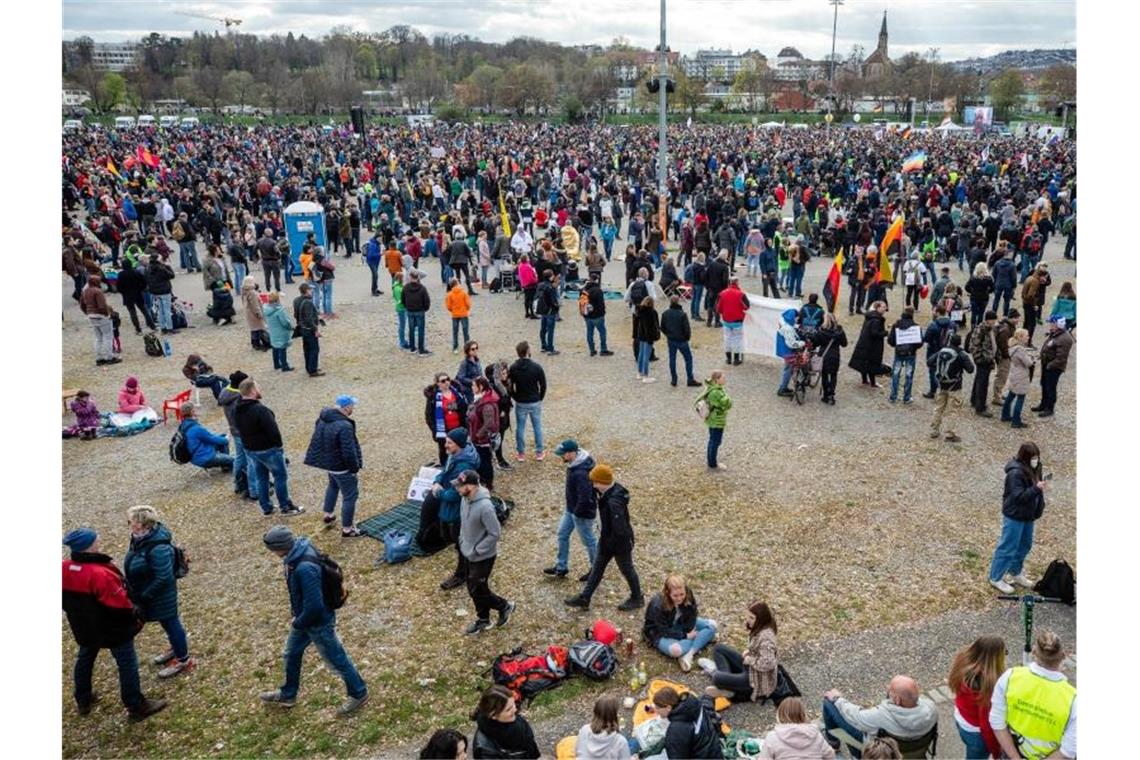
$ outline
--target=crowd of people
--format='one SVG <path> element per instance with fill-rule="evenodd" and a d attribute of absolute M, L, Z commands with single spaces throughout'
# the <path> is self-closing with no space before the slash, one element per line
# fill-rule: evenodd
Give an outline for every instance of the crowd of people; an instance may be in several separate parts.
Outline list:
<path fill-rule="evenodd" d="M 137 333 L 175 335 L 186 323 L 171 285 L 199 272 L 220 340 L 242 307 L 253 351 L 271 351 L 273 371 L 292 372 L 287 351 L 299 336 L 307 376 L 320 377 L 321 327 L 334 318 L 335 255 L 364 258 L 376 298 L 390 292 L 398 349 L 427 358 L 428 261 L 437 261 L 458 371 L 436 373 L 424 391 L 424 413 L 440 472 L 424 500 L 416 542 L 429 549 L 455 545 L 455 570 L 439 584 L 444 591 L 465 586 L 477 614 L 466 634 L 508 624 L 517 604 L 490 590 L 501 527 L 490 498 L 499 473 L 512 469 L 502 447 L 514 413 L 516 463 L 525 461 L 528 421 L 537 462 L 547 457 L 541 417 L 548 381 L 527 340 L 518 341 L 516 362 L 481 363 L 474 298 L 518 287 L 524 303 L 506 329 L 520 335 L 536 320 L 541 354 L 558 357 L 554 336 L 567 321 L 564 294 L 575 291 L 590 359 L 612 357 L 613 290 L 628 310 L 636 378 L 651 384 L 656 345 L 665 337 L 671 386 L 679 386 L 678 353 L 708 435 L 706 462 L 710 474 L 726 468 L 718 458 L 732 404 L 726 371 L 717 367 L 698 380 L 691 343 L 694 324 L 722 331 L 726 367 L 743 365 L 748 280 L 759 279 L 763 294 L 808 300 L 780 318 L 781 356 L 818 355 L 824 402 L 834 405 L 846 334 L 836 317 L 844 298 L 803 282 L 810 258 L 835 259 L 847 287 L 848 316 L 864 318 L 848 362 L 866 389 L 891 376 L 890 403 L 911 404 L 918 353 L 925 348 L 932 438 L 961 441 L 955 417 L 969 373 L 973 412 L 1023 428 L 1022 407 L 1040 371 L 1039 418 L 1050 418 L 1075 339 L 1076 287 L 1066 281 L 1050 302 L 1046 243 L 1054 233 L 1066 237 L 1064 257 L 1076 259 L 1075 145 L 1069 141 L 903 137 L 872 130 L 840 131 L 829 141 L 818 132 L 696 126 L 671 132 L 666 194 L 658 198 L 653 134 L 646 128 L 515 124 L 487 126 L 373 127 L 360 139 L 295 127 L 206 127 L 184 132 L 80 132 L 63 137 L 63 267 L 93 331 L 97 366 L 121 363 L 112 293 L 118 293 Z M 131 547 L 120 573 L 88 527 L 67 533 L 63 601 L 79 647 L 74 696 L 80 713 L 91 710 L 90 671 L 99 648 L 110 648 L 119 665 L 123 701 L 133 720 L 158 712 L 166 703 L 141 696 L 133 637 L 143 621 L 159 621 L 170 640 L 160 677 L 195 669 L 177 613 L 176 575 L 155 570 L 154 562 L 173 564 L 173 539 L 148 506 L 133 509 Z M 282 435 L 255 379 L 241 370 L 222 376 L 195 353 L 182 368 L 186 381 L 210 391 L 224 411 L 229 434 L 211 433 L 187 403 L 179 427 L 194 466 L 230 471 L 236 495 L 257 502 L 265 515 L 296 516 Z M 1075 757 L 1075 699 L 1057 668 L 1064 651 L 1056 637 L 1038 638 L 1038 665 L 994 677 L 994 662 L 956 664 L 950 682 L 977 695 L 977 705 L 959 704 L 958 728 L 986 736 L 985 756 L 1011 752 L 1013 736 L 1037 758 L 1055 750 Z M 617 609 L 629 613 L 647 606 L 634 558 L 633 496 L 601 455 L 568 438 L 552 450 L 566 464 L 565 500 L 549 577 L 570 576 L 570 534 L 579 535 L 588 563 L 566 605 L 588 610 L 612 559 L 630 592 Z M 362 707 L 368 688 L 335 633 L 337 606 L 324 581 L 330 559 L 283 525 L 264 533 L 264 546 L 284 562 L 293 620 L 285 650 L 285 684 L 260 699 L 283 708 L 295 705 L 304 651 L 310 642 L 346 683 L 345 715 Z M 341 536 L 354 538 L 362 454 L 353 414 L 360 400 L 344 393 L 320 412 L 303 463 L 328 473 L 322 520 L 332 526 L 339 500 Z M 1036 445 L 1027 442 L 1006 469 L 1003 523 L 988 579 L 1003 594 L 1028 583 L 1023 567 L 1049 484 Z M 755 702 L 777 688 L 776 620 L 760 600 L 747 609 L 743 652 L 721 642 L 696 664 L 710 677 L 709 696 Z M 831 689 L 820 704 L 825 725 L 868 740 L 864 754 L 873 757 L 877 729 L 904 741 L 924 736 L 938 718 L 912 678 L 893 678 L 885 703 L 865 710 Z M 715 621 L 699 616 L 695 595 L 683 576 L 670 575 L 645 610 L 644 639 L 685 671 L 721 631 Z M 493 686 L 479 700 L 473 742 L 452 729 L 433 735 L 423 757 L 460 757 L 490 746 L 538 757 L 534 736 L 509 692 Z M 714 757 L 701 699 L 666 689 L 653 697 L 668 757 Z M 778 724 L 764 742 L 768 756 L 831 756 L 833 739 L 808 723 L 804 704 L 794 697 L 781 701 Z M 617 737 L 616 707 L 605 696 L 579 736 L 578 757 L 657 754 Z M 324 206 L 326 237 L 293 250 L 285 233 L 284 208 L 302 199 Z M 1057 718 L 1046 732 L 1026 704 L 1044 692 Z M 928 152 L 927 171 L 902 173 L 902 158 L 921 145 Z M 901 316 L 888 327 L 889 296 L 896 284 L 906 291 Z M 607 267 L 624 260 L 624 288 L 607 288 Z M 72 406 L 80 426 L 93 415 L 85 392 Z M 788 361 L 776 395 L 790 396 L 793 362 Z M 902 234 L 880 253 L 887 228 L 901 218 Z M 298 289 L 290 311 L 282 302 L 282 277 Z M 126 406 L 146 405 L 128 378 Z M 169 238 L 178 244 L 180 276 L 173 270 Z M 145 146 L 155 165 L 133 158 Z"/>

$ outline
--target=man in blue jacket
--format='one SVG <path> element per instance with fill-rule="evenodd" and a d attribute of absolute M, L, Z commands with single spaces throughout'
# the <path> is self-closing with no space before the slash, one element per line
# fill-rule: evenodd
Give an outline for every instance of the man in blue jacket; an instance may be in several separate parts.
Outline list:
<path fill-rule="evenodd" d="M 590 566 L 595 562 L 597 551 L 597 541 L 594 530 L 597 512 L 596 494 L 589 480 L 589 473 L 596 463 L 593 457 L 573 439 L 566 439 L 557 446 L 553 453 L 567 463 L 565 487 L 565 509 L 557 531 L 557 556 L 555 565 L 543 570 L 544 574 L 561 579 L 568 575 L 570 535 L 576 530 L 588 555 Z M 588 571 L 577 580 L 584 583 L 590 575 Z"/>
<path fill-rule="evenodd" d="M 318 419 L 304 460 L 304 464 L 327 471 L 328 479 L 323 508 L 324 513 L 323 520 L 325 526 L 330 527 L 335 521 L 335 506 L 339 493 L 342 497 L 342 537 L 353 538 L 364 535 L 354 526 L 354 517 L 358 495 L 358 472 L 362 467 L 362 453 L 356 434 L 355 423 L 351 418 L 358 399 L 348 395 L 341 395 L 336 398 L 334 407 L 323 409 Z"/>
<path fill-rule="evenodd" d="M 994 300 L 992 309 L 997 312 L 999 303 L 1004 297 L 1004 307 L 1002 312 L 1003 316 L 1009 315 L 1010 304 L 1016 284 L 1017 274 L 1013 258 L 1013 251 L 1009 250 L 995 262 L 993 269 L 994 291 Z"/>
<path fill-rule="evenodd" d="M 228 454 L 228 440 L 225 435 L 212 433 L 198 422 L 196 415 L 196 409 L 193 403 L 187 402 L 182 405 L 180 412 L 183 418 L 179 428 L 186 441 L 187 446 L 191 454 L 191 463 L 205 469 L 217 467 L 231 473 L 233 466 L 233 457 Z"/>
<path fill-rule="evenodd" d="M 432 487 L 424 497 L 416 543 L 427 552 L 437 551 L 450 543 L 456 543 L 457 563 L 454 572 L 439 585 L 442 590 L 450 590 L 466 584 L 466 563 L 459 549 L 458 540 L 460 529 L 460 495 L 452 483 L 465 469 L 477 470 L 479 466 L 479 456 L 473 444 L 469 442 L 467 429 L 460 427 L 448 432 L 444 442 L 447 458 L 445 466 L 435 478 Z"/>
<path fill-rule="evenodd" d="M 369 700 L 367 688 L 335 632 L 336 614 L 324 598 L 320 556 L 307 538 L 296 539 L 287 527 L 275 526 L 262 537 L 265 546 L 284 561 L 292 617 L 291 628 L 284 650 L 285 684 L 278 689 L 261 693 L 260 698 L 264 703 L 289 708 L 294 707 L 299 689 L 303 654 L 310 643 L 314 644 L 322 658 L 344 681 L 348 695 L 338 712 L 343 716 L 353 713 Z"/>
<path fill-rule="evenodd" d="M 365 244 L 365 254 L 366 262 L 371 272 L 371 294 L 378 297 L 383 292 L 379 289 L 378 282 L 378 274 L 383 252 L 380 240 L 380 231 L 376 230 L 371 239 Z"/>

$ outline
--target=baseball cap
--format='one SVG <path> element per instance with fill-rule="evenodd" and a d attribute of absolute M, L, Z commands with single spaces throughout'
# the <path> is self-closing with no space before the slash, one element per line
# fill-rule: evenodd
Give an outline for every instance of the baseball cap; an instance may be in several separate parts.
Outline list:
<path fill-rule="evenodd" d="M 335 402 L 336 406 L 342 408 L 350 406 L 355 406 L 358 402 L 357 398 L 347 394 L 337 395 Z"/>
<path fill-rule="evenodd" d="M 455 479 L 451 481 L 451 484 L 456 487 L 464 485 L 480 485 L 480 477 L 476 471 L 468 469 L 464 471 Z"/>
<path fill-rule="evenodd" d="M 579 451 L 579 444 L 573 439 L 565 439 L 555 448 L 554 453 L 557 456 L 561 456 L 567 453 Z"/>

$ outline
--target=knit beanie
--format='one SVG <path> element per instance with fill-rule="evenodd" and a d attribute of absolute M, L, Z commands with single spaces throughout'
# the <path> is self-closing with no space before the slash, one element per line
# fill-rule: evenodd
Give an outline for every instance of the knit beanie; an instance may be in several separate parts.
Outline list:
<path fill-rule="evenodd" d="M 467 446 L 469 438 L 467 428 L 460 427 L 452 430 L 447 433 L 447 437 L 453 441 L 458 446 L 462 448 Z"/>
<path fill-rule="evenodd" d="M 589 471 L 588 479 L 592 482 L 601 485 L 608 486 L 614 484 L 614 475 L 611 467 L 604 464 L 598 464 Z"/>
<path fill-rule="evenodd" d="M 92 529 L 88 527 L 83 527 L 71 531 L 64 536 L 63 540 L 63 544 L 69 547 L 72 552 L 82 552 L 89 548 L 97 539 L 97 533 Z"/>
<path fill-rule="evenodd" d="M 291 530 L 284 526 L 279 525 L 272 528 L 264 534 L 263 540 L 266 547 L 271 550 L 276 551 L 282 550 L 286 551 L 291 550 L 295 542 L 295 538 Z"/>

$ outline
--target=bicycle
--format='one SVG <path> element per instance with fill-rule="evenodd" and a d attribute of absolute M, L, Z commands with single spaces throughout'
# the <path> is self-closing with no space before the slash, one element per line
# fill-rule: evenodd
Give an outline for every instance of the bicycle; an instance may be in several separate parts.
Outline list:
<path fill-rule="evenodd" d="M 803 405 L 808 389 L 815 388 L 819 383 L 822 368 L 821 357 L 815 356 L 810 342 L 807 342 L 802 350 L 794 352 L 788 355 L 785 360 L 793 370 L 793 397 L 798 405 Z"/>

